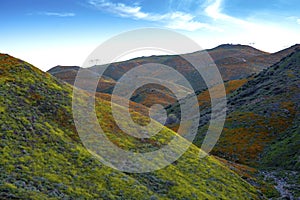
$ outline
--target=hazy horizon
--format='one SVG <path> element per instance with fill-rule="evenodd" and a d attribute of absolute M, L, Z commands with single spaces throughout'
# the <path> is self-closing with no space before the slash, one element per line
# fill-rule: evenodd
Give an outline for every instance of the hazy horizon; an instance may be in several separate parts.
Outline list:
<path fill-rule="evenodd" d="M 66 0 L 56 1 L 24 0 L 2 1 L 0 16 L 4 19 L 2 26 L 0 41 L 2 45 L 0 51 L 27 61 L 45 71 L 57 65 L 81 65 L 89 54 L 99 45 L 106 40 L 120 33 L 134 29 L 148 27 L 165 28 L 173 30 L 185 35 L 195 41 L 204 49 L 210 49 L 222 44 L 238 44 L 249 45 L 260 50 L 272 53 L 289 47 L 300 42 L 300 24 L 299 5 L 296 0 L 287 1 L 273 0 L 267 2 L 255 1 L 247 2 L 240 0 L 201 0 L 175 1 L 171 0 L 158 2 L 141 0 L 136 1 L 120 0 L 80 0 L 73 2 Z M 139 54 L 137 57 L 150 55 Z"/>
<path fill-rule="evenodd" d="M 156 53 L 156 52 L 152 54 L 152 51 L 147 52 L 145 51 L 141 52 L 139 52 L 127 55 L 124 56 L 119 58 L 113 62 L 111 63 L 127 61 L 138 58 L 156 56 L 161 56 L 174 55 L 178 55 L 176 54 L 166 54 L 159 52 Z M 55 67 L 60 66 L 76 66 L 81 67 L 81 65 L 82 63 L 78 64 L 72 65 L 64 65 L 58 64 L 53 66 L 48 69 L 44 70 L 45 72 Z M 227 43 L 225 44 L 221 44 L 211 48 L 207 49 L 202 49 L 205 50 L 209 50 L 218 47 L 222 45 L 237 45 L 250 46 L 252 45 L 238 44 L 231 44 Z M 101 65 L 110 64 L 110 63 L 105 62 L 103 63 L 99 63 L 91 64 L 91 66 L 97 65 Z M 268 53 L 275 53 L 279 51 L 273 52 L 269 52 L 259 49 L 258 50 Z M 286 48 L 288 48 L 299 44 L 295 44 L 293 45 Z M 284 49 L 278 50 L 280 51 L 286 49 L 285 47 Z M 195 53 L 193 52 L 185 52 L 188 53 Z M 37 67 L 39 66 L 34 66 Z"/>

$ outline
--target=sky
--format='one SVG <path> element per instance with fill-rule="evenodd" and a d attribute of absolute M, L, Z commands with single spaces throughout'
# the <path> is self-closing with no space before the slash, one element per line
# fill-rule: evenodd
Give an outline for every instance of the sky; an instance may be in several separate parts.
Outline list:
<path fill-rule="evenodd" d="M 80 66 L 91 52 L 104 41 L 123 32 L 135 29 L 149 27 L 166 28 L 185 35 L 195 41 L 204 49 L 212 48 L 221 44 L 239 44 L 250 45 L 261 50 L 269 52 L 276 52 L 300 42 L 300 7 L 299 0 L 270 0 L 266 1 L 258 0 L 142 0 L 133 1 L 125 0 L 6 0 L 0 0 L 0 15 L 1 19 L 0 38 L 0 51 L 22 59 L 45 71 L 57 65 L 75 65 Z"/>

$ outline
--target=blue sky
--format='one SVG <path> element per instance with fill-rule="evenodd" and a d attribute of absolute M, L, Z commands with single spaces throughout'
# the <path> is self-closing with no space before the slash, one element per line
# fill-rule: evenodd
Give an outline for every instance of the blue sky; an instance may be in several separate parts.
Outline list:
<path fill-rule="evenodd" d="M 298 0 L 270 0 L 266 1 L 258 0 L 165 0 L 140 0 L 136 1 L 122 0 L 16 0 L 6 1 L 2 0 L 0 7 L 1 26 L 0 37 L 0 52 L 7 53 L 25 60 L 44 70 L 48 69 L 56 65 L 81 65 L 92 50 L 109 38 L 122 32 L 138 28 L 151 27 L 168 28 L 184 34 L 197 42 L 204 48 L 211 48 L 223 43 L 248 44 L 265 51 L 274 52 L 300 42 L 300 5 Z"/>

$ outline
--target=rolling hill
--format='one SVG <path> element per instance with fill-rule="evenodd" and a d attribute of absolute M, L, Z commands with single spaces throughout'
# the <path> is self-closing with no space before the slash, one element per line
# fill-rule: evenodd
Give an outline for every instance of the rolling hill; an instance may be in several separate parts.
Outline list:
<path fill-rule="evenodd" d="M 105 166 L 92 156 L 82 144 L 75 128 L 72 116 L 72 86 L 42 72 L 28 63 L 5 54 L 0 54 L 0 135 L 1 139 L 0 146 L 0 167 L 1 171 L 0 180 L 0 198 L 5 199 L 259 199 L 264 198 L 259 191 L 245 181 L 215 158 L 211 156 L 198 160 L 200 149 L 193 145 L 188 150 L 181 158 L 168 167 L 153 172 L 138 174 L 125 173 Z M 112 142 L 125 150 L 135 149 L 142 150 L 152 150 L 160 147 L 168 142 L 171 137 L 178 137 L 176 133 L 167 128 L 162 128 L 162 134 L 152 137 L 147 141 L 135 138 L 125 134 L 116 126 L 111 113 L 110 103 L 100 98 L 96 98 L 96 109 L 98 119 L 107 136 Z M 148 118 L 137 113 L 133 113 L 134 119 L 143 124 Z M 89 98 L 89 93 L 82 91 L 82 98 Z M 155 126 L 161 126 L 157 122 Z"/>
<path fill-rule="evenodd" d="M 284 57 L 288 55 L 296 49 L 300 45 L 295 45 L 279 52 L 271 54 L 261 51 L 249 46 L 241 45 L 235 45 L 225 44 L 212 49 L 207 50 L 208 53 L 212 58 L 218 67 L 224 81 L 234 80 L 246 78 L 250 75 L 257 73 L 281 60 Z M 201 77 L 197 74 L 192 66 L 188 62 L 178 55 L 172 55 L 170 56 L 154 56 L 138 58 L 122 62 L 119 62 L 110 64 L 99 83 L 97 90 L 99 92 L 111 94 L 116 83 L 122 75 L 131 69 L 139 65 L 150 63 L 160 63 L 174 68 L 184 75 L 193 87 L 195 91 L 206 89 L 206 86 Z M 164 88 L 149 86 L 145 86 L 140 88 L 139 90 L 131 100 L 149 107 L 149 102 L 156 102 L 166 104 L 172 104 L 176 100 L 173 94 Z M 78 67 L 68 67 L 58 66 L 47 72 L 73 85 Z M 201 51 L 187 54 L 190 58 L 197 59 L 201 55 Z M 89 69 L 93 72 L 97 73 L 102 66 L 94 66 Z M 181 85 L 181 83 L 171 79 L 172 83 Z M 161 76 L 169 77 L 168 75 L 161 74 Z M 154 89 L 155 94 L 152 93 Z"/>

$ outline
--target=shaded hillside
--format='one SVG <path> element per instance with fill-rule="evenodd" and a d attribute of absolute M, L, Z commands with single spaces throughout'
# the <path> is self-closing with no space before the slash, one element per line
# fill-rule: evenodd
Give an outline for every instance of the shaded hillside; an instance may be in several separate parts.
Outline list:
<path fill-rule="evenodd" d="M 73 85 L 77 75 L 78 71 L 80 68 L 81 67 L 73 66 L 57 66 L 47 71 L 49 73 L 57 78 L 62 80 L 72 85 Z M 115 85 L 115 81 L 111 78 L 104 76 L 103 75 L 99 81 L 98 92 L 102 92 L 111 93 L 111 88 Z M 87 85 L 91 84 L 89 79 L 90 77 L 97 76 L 97 74 L 95 74 L 91 71 L 89 71 L 88 77 L 86 81 L 87 83 L 86 82 Z"/>
<path fill-rule="evenodd" d="M 299 110 L 300 78 L 299 74 L 300 58 L 300 52 L 299 50 L 283 59 L 278 63 L 256 75 L 247 79 L 231 81 L 225 83 L 227 93 L 228 105 L 228 113 L 223 132 L 219 141 L 212 153 L 233 161 L 254 166 L 258 165 L 268 167 L 283 167 L 287 169 L 299 170 L 299 141 Z M 203 91 L 198 94 L 199 105 L 201 112 L 201 122 L 202 126 L 198 136 L 194 141 L 196 145 L 201 146 L 202 140 L 204 136 L 206 128 L 205 123 L 210 119 L 210 99 L 208 91 Z M 175 115 L 179 118 L 180 115 L 178 103 L 168 107 L 168 112 Z M 171 127 L 176 127 L 176 123 L 167 125 Z M 285 159 L 279 159 L 280 157 Z"/>
<path fill-rule="evenodd" d="M 198 104 L 194 105 L 190 105 L 191 109 L 197 109 L 197 107 L 199 107 L 200 113 L 200 127 L 205 126 L 208 121 L 210 118 L 210 112 L 211 100 L 210 95 L 208 90 L 202 90 L 196 92 L 197 97 L 198 101 Z M 180 104 L 177 102 L 175 103 L 167 106 L 166 108 L 168 115 L 168 119 L 165 125 L 175 131 L 177 131 L 178 126 L 180 121 L 181 115 L 180 108 L 181 110 Z M 228 81 L 224 83 L 226 94 L 226 95 L 230 95 L 231 94 L 239 88 L 250 80 L 250 78 L 246 78 L 244 79 L 234 80 Z M 217 92 L 221 89 L 220 85 L 218 85 L 211 89 Z M 198 140 L 198 137 L 196 137 L 195 140 Z M 206 125 L 205 128 L 207 128 Z"/>
<path fill-rule="evenodd" d="M 247 77 L 249 75 L 256 73 L 280 60 L 287 55 L 282 55 L 282 57 L 274 56 L 267 61 L 265 60 L 273 54 L 260 51 L 250 46 L 240 45 L 232 45 L 226 44 L 228 45 L 221 45 L 215 48 L 207 51 L 215 62 L 219 69 L 224 81 L 243 78 Z M 257 57 L 263 58 L 257 61 Z"/>
<path fill-rule="evenodd" d="M 250 62 L 244 60 L 259 56 L 269 56 L 270 54 L 260 51 L 254 48 L 249 46 L 239 45 L 222 45 L 213 49 L 207 50 L 208 53 L 212 58 L 218 67 L 224 80 L 224 81 L 242 78 L 249 76 L 251 74 L 258 72 L 270 64 L 265 64 L 263 60 L 261 61 L 260 65 L 256 67 Z M 171 67 L 175 69 L 185 76 L 189 81 L 196 91 L 205 88 L 202 78 L 197 77 L 198 75 L 190 64 L 179 55 L 170 55 L 168 56 L 154 56 L 138 58 L 127 61 L 115 63 L 110 64 L 109 68 L 106 70 L 105 75 L 114 79 L 117 80 L 125 73 L 136 66 L 141 65 L 148 63 L 158 63 L 166 65 Z M 202 51 L 193 53 L 187 54 L 190 59 L 198 59 L 202 56 Z M 90 70 L 97 72 L 101 66 L 94 66 Z M 283 57 L 276 57 L 278 58 L 273 57 L 273 63 L 278 61 Z M 174 83 L 181 84 L 176 82 L 177 81 L 173 79 Z M 241 63 L 243 64 L 241 67 Z M 235 66 L 239 65 L 239 67 Z"/>
<path fill-rule="evenodd" d="M 226 159 L 229 161 L 247 165 L 263 170 L 263 177 L 257 177 L 259 172 L 251 173 L 245 176 L 244 172 L 236 171 L 252 183 L 257 179 L 264 179 L 276 186 L 282 195 L 292 199 L 300 197 L 299 183 L 300 149 L 299 121 L 300 77 L 299 71 L 300 63 L 300 48 L 295 52 L 284 58 L 279 62 L 257 74 L 244 79 L 229 81 L 225 83 L 228 103 L 228 113 L 222 134 L 217 144 L 211 153 Z M 201 116 L 199 132 L 194 141 L 197 146 L 201 147 L 202 142 L 208 127 L 207 123 L 210 119 L 211 106 L 209 92 L 206 90 L 198 92 L 198 97 L 199 105 L 192 105 L 200 107 Z M 180 119 L 180 105 L 176 103 L 167 107 L 170 120 L 167 126 L 176 131 L 178 126 L 178 120 L 173 119 Z M 236 164 L 230 164 L 232 169 L 236 169 Z M 268 194 L 269 197 L 275 197 L 275 193 Z M 214 86 L 213 90 L 218 90 L 218 86 Z"/>
<path fill-rule="evenodd" d="M 71 110 L 72 98 L 72 90 L 71 86 L 60 81 L 47 74 L 40 71 L 27 63 L 4 54 L 0 54 L 0 131 L 1 140 L 0 145 L 0 167 L 1 171 L 0 180 L 0 199 L 7 199 L 11 198 L 20 199 L 140 199 L 259 199 L 258 191 L 244 181 L 213 157 L 209 157 L 199 160 L 199 149 L 192 145 L 186 153 L 175 163 L 163 169 L 151 173 L 137 174 L 124 173 L 107 167 L 96 160 L 83 146 L 80 141 L 73 123 Z M 162 146 L 175 136 L 174 132 L 166 128 L 162 128 L 162 133 L 151 138 L 147 141 L 134 138 L 123 133 L 116 126 L 112 116 L 109 102 L 97 98 L 96 107 L 98 119 L 106 134 L 115 144 L 128 150 L 132 149 L 151 150 Z M 133 112 L 133 117 L 142 124 L 147 118 Z M 82 93 L 82 98 L 89 98 L 88 94 Z M 157 122 L 156 126 L 160 126 Z"/>
<path fill-rule="evenodd" d="M 58 66 L 51 68 L 48 72 L 52 74 L 54 74 L 62 72 L 70 72 L 72 71 L 76 72 L 81 68 L 77 66 L 64 66 L 58 65 Z"/>
<path fill-rule="evenodd" d="M 168 90 L 168 89 L 158 85 L 153 84 L 149 84 L 140 88 L 135 91 L 130 99 L 131 101 L 136 102 L 143 105 L 147 107 L 151 107 L 154 104 L 159 104 L 165 107 L 166 106 L 167 106 L 176 102 L 176 98 L 172 91 Z"/>
<path fill-rule="evenodd" d="M 80 67 L 74 66 L 56 66 L 48 71 L 49 73 L 57 78 L 66 82 L 72 85 L 73 85 L 79 69 L 80 69 Z M 148 108 L 144 106 L 143 107 L 143 103 L 139 104 L 132 101 L 130 101 L 130 107 L 132 111 L 135 111 L 140 113 L 146 116 L 148 116 Z M 100 83 L 102 88 L 103 88 L 105 84 L 109 86 L 114 84 L 116 82 L 104 76 L 104 77 L 99 80 L 99 85 Z M 111 97 L 112 95 L 108 93 L 102 93 L 96 92 L 97 97 L 98 97 L 107 101 L 111 101 Z M 89 82 L 90 77 L 96 76 L 97 75 L 92 73 L 94 72 L 88 71 L 90 73 L 86 75 L 89 77 L 88 79 L 87 77 L 87 85 L 92 84 Z M 175 102 L 175 100 L 173 100 L 169 102 Z M 122 106 L 126 106 L 128 105 L 122 104 Z M 124 102 L 121 100 L 117 101 L 120 102 Z M 138 96 L 134 97 L 138 99 Z M 118 97 L 119 99 L 122 97 Z"/>
<path fill-rule="evenodd" d="M 272 54 L 260 51 L 250 46 L 238 45 L 228 45 L 221 45 L 213 49 L 207 50 L 208 54 L 211 56 L 218 67 L 224 81 L 240 79 L 248 77 L 249 75 L 257 73 L 266 68 L 274 64 L 284 57 L 291 53 L 296 48 L 300 45 L 296 45 L 276 53 Z M 110 65 L 104 74 L 103 80 L 100 80 L 97 90 L 98 92 L 111 93 L 116 82 L 124 73 L 137 66 L 149 63 L 160 63 L 174 68 L 184 75 L 193 87 L 195 91 L 206 89 L 206 86 L 200 76 L 188 62 L 179 56 L 174 55 L 172 56 L 155 56 L 138 58 L 127 61 L 109 64 Z M 156 101 L 165 103 L 166 102 L 165 98 L 170 100 L 172 104 L 175 97 L 166 90 L 158 87 L 152 88 L 145 86 L 138 91 L 142 92 L 132 99 L 138 103 L 143 103 L 145 106 L 149 104 L 143 100 L 148 99 L 152 99 Z M 67 82 L 73 84 L 75 76 L 73 67 L 63 67 L 57 68 L 57 67 L 49 71 L 49 73 Z M 202 51 L 189 54 L 186 54 L 193 59 L 198 59 Z M 97 72 L 102 66 L 95 66 L 90 68 L 91 71 Z M 153 88 L 160 98 L 154 98 L 154 96 L 150 91 Z M 169 79 L 176 84 L 182 84 L 175 80 Z M 161 74 L 163 76 L 168 77 L 168 75 Z"/>
<path fill-rule="evenodd" d="M 300 169 L 299 161 L 300 151 L 294 147 L 299 146 L 299 139 L 295 134 L 300 123 L 298 118 L 299 112 L 300 76 L 299 72 L 300 60 L 300 49 L 296 52 L 283 59 L 278 63 L 267 69 L 257 75 L 228 98 L 229 109 L 228 110 L 229 113 L 220 142 L 214 150 L 216 154 L 219 154 L 232 160 L 246 164 L 254 164 L 264 160 L 266 166 L 272 167 L 276 167 L 280 166 L 291 169 Z M 268 154 L 276 155 L 284 158 L 276 164 L 268 161 Z M 280 148 L 289 148 L 283 151 L 274 148 L 284 141 L 281 140 L 290 141 L 289 145 L 285 145 Z"/>

